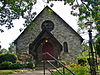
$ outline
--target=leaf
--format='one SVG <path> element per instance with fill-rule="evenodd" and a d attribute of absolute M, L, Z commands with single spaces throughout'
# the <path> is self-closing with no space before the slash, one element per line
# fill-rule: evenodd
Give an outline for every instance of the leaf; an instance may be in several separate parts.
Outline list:
<path fill-rule="evenodd" d="M 87 17 L 85 16 L 79 16 L 79 20 L 81 21 L 85 19 Z"/>
<path fill-rule="evenodd" d="M 91 12 L 87 11 L 85 13 L 87 17 L 90 17 L 90 13 Z"/>
<path fill-rule="evenodd" d="M 96 34 L 95 38 L 98 39 L 96 38 L 100 39 L 100 34 Z"/>
<path fill-rule="evenodd" d="M 63 0 L 66 2 L 70 4 L 71 6 L 74 2 L 74 0 Z"/>

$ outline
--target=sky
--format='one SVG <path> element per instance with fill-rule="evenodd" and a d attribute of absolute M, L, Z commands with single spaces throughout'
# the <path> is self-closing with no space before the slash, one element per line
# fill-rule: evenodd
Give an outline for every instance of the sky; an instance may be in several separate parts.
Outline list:
<path fill-rule="evenodd" d="M 46 5 L 50 6 L 51 3 L 54 3 L 54 6 L 51 8 L 64 20 L 76 31 L 77 31 L 78 27 L 77 22 L 78 20 L 76 19 L 78 18 L 71 15 L 70 14 L 71 9 L 70 6 L 66 5 L 65 6 L 63 1 L 61 2 L 52 2 L 48 4 L 44 2 L 46 1 L 44 0 L 38 0 L 36 6 L 35 4 L 33 10 L 37 12 L 38 15 L 39 11 L 40 13 L 42 9 L 43 11 L 43 9 Z M 12 43 L 15 39 L 16 41 L 17 37 L 22 33 L 18 30 L 21 28 L 24 28 L 23 24 L 24 22 L 25 21 L 21 18 L 13 21 L 14 24 L 14 28 L 13 28 L 9 30 L 8 31 L 5 27 L 1 26 L 0 27 L 1 29 L 2 27 L 5 31 L 2 33 L 0 33 L 0 44 L 2 47 L 3 48 L 7 49 L 8 48 L 10 43 Z M 82 34 L 83 39 L 89 40 L 88 39 L 87 33 L 83 35 Z"/>

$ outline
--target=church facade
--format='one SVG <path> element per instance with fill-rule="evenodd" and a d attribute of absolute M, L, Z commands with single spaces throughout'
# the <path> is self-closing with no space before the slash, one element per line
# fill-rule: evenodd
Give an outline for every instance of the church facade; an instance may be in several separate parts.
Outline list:
<path fill-rule="evenodd" d="M 58 15 L 50 8 L 47 5 L 36 17 L 33 21 L 21 34 L 15 41 L 16 47 L 16 53 L 19 54 L 24 53 L 22 52 L 27 52 L 27 53 L 32 55 L 34 58 L 34 60 L 40 60 L 44 59 L 49 60 L 54 60 L 49 56 L 47 55 L 45 58 L 43 55 L 43 53 L 47 52 L 54 56 L 54 57 L 59 58 L 63 60 L 64 60 L 69 63 L 70 62 L 77 62 L 77 58 L 81 53 L 81 44 L 83 40 L 83 38 L 72 28 Z"/>

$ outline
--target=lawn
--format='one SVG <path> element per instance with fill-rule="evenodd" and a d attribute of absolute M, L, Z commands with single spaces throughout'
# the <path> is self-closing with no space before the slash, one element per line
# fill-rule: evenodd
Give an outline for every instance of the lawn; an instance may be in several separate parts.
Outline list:
<path fill-rule="evenodd" d="M 32 72 L 32 69 L 28 69 L 30 70 L 0 70 L 0 75 L 6 75 L 18 73 L 23 73 Z"/>
<path fill-rule="evenodd" d="M 0 70 L 0 75 L 6 75 L 11 74 L 16 72 L 13 70 Z"/>

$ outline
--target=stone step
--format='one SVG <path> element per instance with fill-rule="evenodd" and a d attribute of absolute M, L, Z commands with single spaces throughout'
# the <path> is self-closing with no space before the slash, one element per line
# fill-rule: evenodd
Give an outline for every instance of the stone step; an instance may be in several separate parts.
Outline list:
<path fill-rule="evenodd" d="M 43 70 L 44 68 L 44 62 L 40 62 L 42 61 L 38 62 L 36 65 L 36 68 L 34 69 L 39 70 Z M 52 69 L 53 68 L 49 63 L 45 62 L 45 68 L 48 69 L 46 68 L 51 68 Z M 54 66 L 58 67 L 60 65 L 56 63 L 58 62 L 56 62 L 53 60 L 54 61 L 50 61 Z"/>

